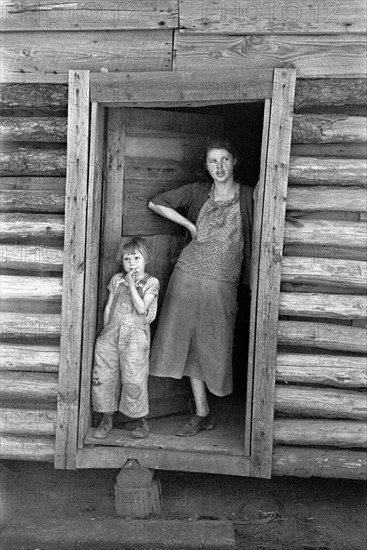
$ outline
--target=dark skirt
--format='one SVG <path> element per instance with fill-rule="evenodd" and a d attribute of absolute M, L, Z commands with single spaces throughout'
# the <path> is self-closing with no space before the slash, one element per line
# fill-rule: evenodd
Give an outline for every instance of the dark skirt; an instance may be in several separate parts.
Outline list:
<path fill-rule="evenodd" d="M 181 378 L 187 376 L 204 381 L 211 392 L 218 396 L 225 396 L 233 391 L 232 358 L 233 338 L 237 306 L 237 284 L 194 276 L 176 267 L 171 277 L 165 296 L 150 356 L 150 374 L 161 377 Z"/>

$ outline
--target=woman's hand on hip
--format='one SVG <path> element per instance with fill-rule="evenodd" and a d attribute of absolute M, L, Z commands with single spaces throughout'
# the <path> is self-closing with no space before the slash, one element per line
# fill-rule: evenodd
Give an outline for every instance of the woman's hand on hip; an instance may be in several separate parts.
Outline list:
<path fill-rule="evenodd" d="M 192 238 L 192 240 L 196 240 L 197 238 L 197 234 L 196 225 L 192 223 L 191 223 L 189 227 L 188 228 Z"/>

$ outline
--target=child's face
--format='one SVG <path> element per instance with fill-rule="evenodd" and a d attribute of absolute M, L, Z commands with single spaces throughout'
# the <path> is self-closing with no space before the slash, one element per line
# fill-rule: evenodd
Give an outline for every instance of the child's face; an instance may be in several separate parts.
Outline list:
<path fill-rule="evenodd" d="M 139 251 L 135 251 L 133 254 L 129 253 L 124 253 L 123 258 L 123 266 L 126 273 L 132 271 L 138 276 L 144 274 L 145 270 L 145 266 L 146 264 L 143 256 Z"/>

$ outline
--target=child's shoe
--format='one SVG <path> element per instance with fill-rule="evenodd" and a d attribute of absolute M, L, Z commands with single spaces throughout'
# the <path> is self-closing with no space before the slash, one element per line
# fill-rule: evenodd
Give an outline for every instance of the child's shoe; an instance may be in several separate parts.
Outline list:
<path fill-rule="evenodd" d="M 94 432 L 93 437 L 98 439 L 102 439 L 106 438 L 111 431 L 113 426 L 113 414 L 107 414 L 103 413 L 102 419 L 99 426 L 98 427 Z"/>
<path fill-rule="evenodd" d="M 141 420 L 140 418 L 137 427 L 131 432 L 131 436 L 135 439 L 142 439 L 148 437 L 149 433 L 149 429 L 147 420 L 146 418 L 142 418 Z"/>

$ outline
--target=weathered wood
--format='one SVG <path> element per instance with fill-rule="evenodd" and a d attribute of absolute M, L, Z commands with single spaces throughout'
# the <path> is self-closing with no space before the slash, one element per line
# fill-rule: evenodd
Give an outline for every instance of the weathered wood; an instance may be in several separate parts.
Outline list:
<path fill-rule="evenodd" d="M 20 406 L 2 406 L 0 409 L 0 433 L 5 434 L 44 435 L 55 435 L 55 430 L 56 415 L 57 413 L 56 408 L 47 404 L 35 403 L 33 408 L 26 405 L 26 403 L 21 403 Z"/>
<path fill-rule="evenodd" d="M 4 33 L 2 37 L 2 57 L 3 65 L 8 73 L 66 73 L 70 70 L 88 70 L 97 72 L 103 69 L 111 72 L 120 71 L 170 71 L 172 58 L 172 30 L 160 30 L 128 31 L 105 31 L 85 32 L 81 31 L 77 33 L 70 31 L 60 32 L 56 31 L 52 33 L 52 39 L 47 46 L 47 56 L 44 55 L 45 33 L 37 31 L 27 34 L 27 39 L 22 48 L 19 48 L 19 34 L 15 32 Z"/>
<path fill-rule="evenodd" d="M 345 450 L 327 449 L 285 446 L 274 446 L 272 466 L 272 474 L 276 476 L 317 477 L 366 480 L 367 476 L 367 453 L 364 451 L 353 451 Z"/>
<path fill-rule="evenodd" d="M 0 343 L 0 370 L 15 371 L 53 372 L 58 372 L 60 356 L 59 346 L 50 346 L 30 345 L 14 343 Z"/>
<path fill-rule="evenodd" d="M 367 82 L 366 78 L 354 79 L 350 80 L 342 77 L 341 78 L 309 79 L 297 79 L 295 98 L 295 111 L 302 109 L 305 110 L 310 107 L 317 106 L 321 108 L 328 106 L 359 105 L 364 105 L 367 101 Z"/>
<path fill-rule="evenodd" d="M 14 191 L 0 191 L 0 208 L 2 211 L 25 212 L 54 213 L 64 213 L 65 194 L 61 192 L 49 191 L 26 191 L 16 190 Z"/>
<path fill-rule="evenodd" d="M 284 0 L 274 3 L 240 3 L 233 0 L 229 0 L 225 3 L 214 2 L 204 3 L 199 3 L 194 0 L 180 0 L 180 29 L 199 32 L 212 33 L 238 34 L 249 33 L 261 34 L 266 33 L 289 33 L 296 34 L 300 33 L 321 34 L 361 32 L 365 31 L 366 6 L 362 0 L 339 0 L 337 4 L 322 2 L 315 5 L 304 0 L 300 0 L 296 3 L 290 3 Z"/>
<path fill-rule="evenodd" d="M 301 417 L 332 418 L 339 418 L 361 420 L 367 420 L 367 402 L 365 393 L 351 390 L 340 389 L 308 387 L 285 385 L 276 384 L 275 389 L 275 413 L 283 415 Z"/>
<path fill-rule="evenodd" d="M 351 187 L 316 186 L 309 186 L 305 187 L 295 186 L 288 187 L 287 204 L 287 210 L 306 211 L 310 212 L 317 211 L 333 211 L 356 212 L 367 211 L 367 196 L 366 189 Z"/>
<path fill-rule="evenodd" d="M 65 177 L 21 176 L 4 176 L 0 178 L 0 186 L 3 191 L 40 191 L 53 192 L 65 194 Z"/>
<path fill-rule="evenodd" d="M 297 244 L 285 244 L 283 252 L 284 256 L 289 257 L 306 257 L 311 258 L 317 261 L 320 259 L 337 259 L 349 261 L 358 261 L 362 263 L 366 261 L 366 252 L 365 248 L 351 248 L 347 246 L 331 245 L 323 245 L 316 243 L 311 244 L 303 244 L 305 245 Z"/>
<path fill-rule="evenodd" d="M 13 112 L 21 111 L 39 111 L 50 116 L 54 115 L 55 111 L 60 111 L 66 115 L 68 100 L 68 91 L 67 78 L 63 74 L 63 79 L 66 82 L 62 84 L 54 83 L 44 83 L 40 82 L 32 84 L 24 83 L 4 83 L 4 80 L 0 85 L 0 110 L 3 111 L 5 110 Z M 45 80 L 45 74 L 41 77 Z"/>
<path fill-rule="evenodd" d="M 283 257 L 282 264 L 281 278 L 282 282 L 289 282 L 299 284 L 326 285 L 330 288 L 342 288 L 344 287 L 357 290 L 364 290 L 367 279 L 367 262 L 352 261 L 330 258 L 287 257 Z"/>
<path fill-rule="evenodd" d="M 25 460 L 47 462 L 53 462 L 55 451 L 55 438 L 48 436 L 39 436 L 37 437 L 5 434 L 0 437 L 0 455 L 3 460 Z"/>
<path fill-rule="evenodd" d="M 22 141 L 24 142 L 33 141 L 66 142 L 67 132 L 67 119 L 62 117 L 0 117 L 0 132 L 3 140 L 12 141 Z"/>
<path fill-rule="evenodd" d="M 64 252 L 62 248 L 38 245 L 34 246 L 16 243 L 12 245 L 0 244 L 0 267 L 4 269 L 10 269 L 29 272 L 30 271 L 55 271 L 60 272 L 63 268 L 63 256 Z"/>
<path fill-rule="evenodd" d="M 3 7 L 2 31 L 47 31 L 56 30 L 65 31 L 69 30 L 78 31 L 84 31 L 89 30 L 94 31 L 102 29 L 110 30 L 135 29 L 151 29 L 174 28 L 178 26 L 178 0 L 141 0 L 137 3 L 121 3 L 112 1 L 100 3 L 87 3 L 79 1 L 66 3 L 62 3 L 58 0 L 41 0 L 33 4 L 28 3 L 24 0 L 23 2 L 7 2 Z"/>
<path fill-rule="evenodd" d="M 52 401 L 56 403 L 57 389 L 57 381 L 58 377 L 57 373 L 20 372 L 2 371 L 0 374 L 0 395 L 2 400 L 11 400 L 19 409 L 27 402 L 34 400 L 35 402 L 39 400 L 44 401 Z"/>
<path fill-rule="evenodd" d="M 367 296 L 342 295 L 338 294 L 319 294 L 307 292 L 302 293 L 298 292 L 281 292 L 279 303 L 279 314 L 300 317 L 311 317 L 315 318 L 319 317 L 337 319 L 367 319 Z"/>
<path fill-rule="evenodd" d="M 289 183 L 300 185 L 359 185 L 366 186 L 367 170 L 367 163 L 366 159 L 343 159 L 296 157 L 292 157 L 290 161 L 289 176 Z"/>
<path fill-rule="evenodd" d="M 310 364 L 306 358 L 302 366 L 290 364 L 288 365 L 279 365 L 277 358 L 276 382 L 315 385 L 319 385 L 346 388 L 367 388 L 367 379 L 366 358 L 360 359 L 360 364 L 355 367 L 349 365 L 353 361 L 348 361 L 349 357 L 344 357 L 345 365 L 329 366 L 326 360 L 321 360 L 318 365 Z M 321 364 L 326 362 L 326 367 Z"/>
<path fill-rule="evenodd" d="M 297 220 L 291 221 L 288 217 L 285 226 L 284 240 L 285 244 L 306 245 L 323 245 L 332 246 L 336 248 L 345 246 L 345 247 L 365 249 L 366 245 L 366 230 L 367 226 L 366 222 L 349 222 L 335 221 L 313 220 Z"/>
<path fill-rule="evenodd" d="M 0 334 L 3 340 L 14 340 L 20 343 L 30 343 L 39 344 L 50 339 L 50 344 L 56 339 L 60 337 L 61 329 L 61 319 L 59 314 L 55 314 L 11 312 L 1 312 Z M 62 327 L 69 338 L 72 334 L 73 327 L 69 325 Z"/>
<path fill-rule="evenodd" d="M 335 162 L 335 158 L 356 159 L 364 159 L 366 156 L 366 143 L 318 143 L 314 144 L 310 143 L 304 144 L 297 143 L 299 144 L 292 144 L 291 149 L 291 157 L 302 157 L 333 158 Z M 348 186 L 348 183 L 344 184 Z"/>
<path fill-rule="evenodd" d="M 63 238 L 64 232 L 64 216 L 56 214 L 55 215 L 41 214 L 13 213 L 0 213 L 1 241 L 9 241 L 15 244 L 22 242 L 40 239 L 51 241 L 57 240 L 59 241 Z"/>
<path fill-rule="evenodd" d="M 280 261 L 282 254 L 285 211 L 285 199 L 287 191 L 288 173 L 288 165 L 291 137 L 294 92 L 296 75 L 294 70 L 274 70 L 274 85 L 270 117 L 268 146 L 265 173 L 265 183 L 263 209 L 263 218 L 267 222 L 262 226 L 260 242 L 256 244 L 260 247 L 258 281 L 258 293 L 255 299 L 257 311 L 256 321 L 255 360 L 253 393 L 254 397 L 252 415 L 256 420 L 252 427 L 251 460 L 251 475 L 257 477 L 269 477 L 271 473 L 273 398 L 275 379 L 275 364 L 277 341 L 278 306 L 281 271 Z M 266 242 L 266 246 L 260 245 Z"/>
<path fill-rule="evenodd" d="M 44 149 L 35 147 L 33 143 L 12 144 L 11 149 L 3 145 L 0 154 L 1 169 L 0 176 L 64 176 L 66 173 L 66 150 L 63 148 L 51 148 L 45 145 Z"/>
<path fill-rule="evenodd" d="M 1 300 L 5 302 L 11 300 L 41 300 L 57 302 L 61 302 L 62 286 L 62 278 L 15 276 L 0 275 Z"/>
<path fill-rule="evenodd" d="M 360 353 L 367 353 L 367 330 L 362 328 L 352 327 L 338 324 L 328 323 L 305 322 L 296 320 L 298 321 L 280 321 L 278 327 L 278 343 L 284 345 L 317 348 L 328 349 L 336 351 Z"/>
<path fill-rule="evenodd" d="M 279 35 L 279 33 L 267 35 L 257 35 L 253 25 L 251 31 L 242 28 L 239 34 L 247 36 L 209 35 L 196 35 L 175 32 L 174 49 L 175 49 L 174 66 L 175 71 L 183 71 L 192 70 L 201 71 L 203 67 L 212 68 L 218 70 L 231 68 L 236 69 L 241 67 L 243 71 L 257 67 L 265 67 L 278 68 L 289 66 L 296 69 L 298 78 L 343 77 L 365 77 L 364 54 L 366 46 L 366 40 L 364 35 L 334 36 L 312 36 L 305 34 L 298 36 L 291 34 Z"/>
<path fill-rule="evenodd" d="M 335 115 L 331 114 L 320 115 L 316 114 L 300 114 L 294 116 L 292 135 L 292 142 L 295 143 L 359 143 L 367 141 L 367 118 L 360 116 Z"/>
<path fill-rule="evenodd" d="M 67 162 L 68 167 L 66 187 L 64 254 L 63 287 L 61 321 L 62 328 L 60 342 L 60 361 L 58 395 L 58 418 L 56 434 L 55 468 L 75 468 L 77 444 L 77 421 L 79 409 L 79 394 L 83 336 L 83 316 L 85 272 L 87 258 L 86 241 L 87 201 L 89 146 L 89 100 L 85 92 L 89 87 L 89 71 L 69 71 L 68 137 Z M 68 327 L 72 327 L 72 338 L 69 333 Z"/>
<path fill-rule="evenodd" d="M 297 418 L 296 420 L 275 418 L 274 423 L 274 445 L 289 445 L 312 446 L 328 446 L 344 448 L 367 448 L 367 428 L 365 423 L 360 421 L 308 420 Z"/>

